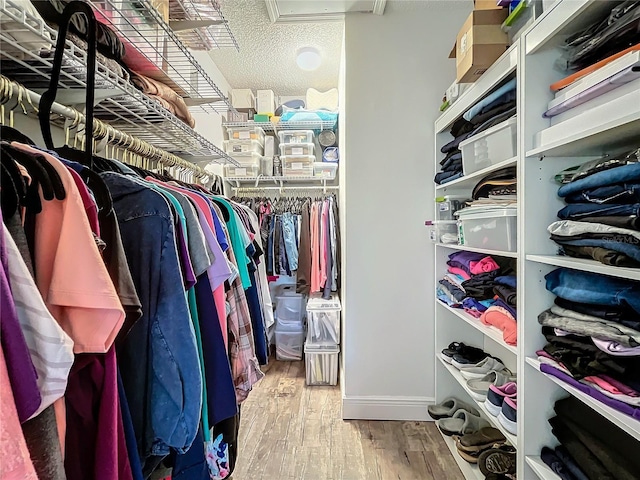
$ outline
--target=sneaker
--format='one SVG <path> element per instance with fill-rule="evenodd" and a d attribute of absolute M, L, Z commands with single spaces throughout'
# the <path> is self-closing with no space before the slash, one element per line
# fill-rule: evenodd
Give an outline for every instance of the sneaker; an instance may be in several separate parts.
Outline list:
<path fill-rule="evenodd" d="M 471 379 L 467 381 L 467 386 L 470 391 L 470 395 L 476 400 L 482 402 L 486 401 L 487 394 L 489 389 L 492 385 L 498 387 L 510 382 L 514 381 L 516 377 L 511 375 L 508 373 L 503 371 L 499 372 L 493 371 L 479 379 Z"/>
<path fill-rule="evenodd" d="M 451 362 L 452 365 L 458 369 L 465 368 L 475 367 L 488 357 L 489 357 L 489 354 L 479 349 L 472 348 L 474 349 L 469 349 L 457 354 L 453 355 Z"/>
<path fill-rule="evenodd" d="M 508 397 L 504 400 L 501 411 L 498 416 L 498 420 L 503 427 L 510 433 L 517 436 L 517 402 L 516 398 L 510 398 Z"/>
<path fill-rule="evenodd" d="M 461 342 L 452 342 L 448 347 L 442 350 L 442 359 L 451 365 L 454 355 L 469 355 L 480 354 L 484 353 L 482 350 L 476 347 L 467 346 L 467 345 Z"/>
<path fill-rule="evenodd" d="M 490 414 L 496 417 L 500 414 L 505 397 L 515 398 L 517 391 L 517 384 L 514 382 L 509 382 L 501 386 L 497 386 L 491 385 L 488 390 L 485 405 Z"/>
<path fill-rule="evenodd" d="M 460 372 L 465 379 L 477 379 L 482 378 L 490 372 L 493 371 L 506 371 L 510 373 L 503 363 L 499 360 L 493 357 L 489 356 L 474 366 L 464 366 L 460 368 Z"/>

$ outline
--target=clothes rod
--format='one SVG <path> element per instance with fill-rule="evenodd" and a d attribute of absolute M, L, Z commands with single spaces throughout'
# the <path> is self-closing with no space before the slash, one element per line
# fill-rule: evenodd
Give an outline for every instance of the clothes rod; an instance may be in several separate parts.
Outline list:
<path fill-rule="evenodd" d="M 168 167 L 174 167 L 185 168 L 193 171 L 194 176 L 206 182 L 210 176 L 206 171 L 199 166 L 189 162 L 171 153 L 154 146 L 145 141 L 121 131 L 102 121 L 94 118 L 94 138 L 96 142 L 104 141 L 115 149 L 122 149 L 131 155 L 157 162 Z M 20 108 L 25 115 L 27 114 L 26 102 L 37 112 L 37 107 L 40 103 L 41 95 L 28 89 L 19 83 L 0 74 L 0 105 L 2 121 L 3 123 L 6 103 L 13 99 L 17 103 L 9 110 Z M 84 124 L 85 116 L 76 109 L 54 102 L 51 108 L 51 112 L 64 118 L 72 123 L 65 128 L 77 128 L 80 124 Z M 126 156 L 123 156 L 123 162 L 127 160 Z"/>

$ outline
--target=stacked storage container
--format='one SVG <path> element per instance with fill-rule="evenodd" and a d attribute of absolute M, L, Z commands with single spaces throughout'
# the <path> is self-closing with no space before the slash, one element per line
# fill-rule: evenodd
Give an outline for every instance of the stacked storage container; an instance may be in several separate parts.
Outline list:
<path fill-rule="evenodd" d="M 314 163 L 316 158 L 314 154 L 314 131 L 302 130 L 279 131 L 281 160 L 283 168 L 282 172 L 284 176 L 312 176 L 314 172 Z"/>
<path fill-rule="evenodd" d="M 225 176 L 230 177 L 255 177 L 259 175 L 261 161 L 264 151 L 265 133 L 263 129 L 259 127 L 236 127 L 228 129 L 229 140 L 224 141 L 224 151 L 237 161 L 241 165 L 225 165 Z"/>
<path fill-rule="evenodd" d="M 338 377 L 338 362 L 340 347 L 341 304 L 338 296 L 334 294 L 328 299 L 324 299 L 319 296 L 312 296 L 307 303 L 307 317 L 308 327 L 306 343 L 304 348 L 306 367 L 306 385 L 336 385 Z"/>
<path fill-rule="evenodd" d="M 289 361 L 302 360 L 302 356 L 304 339 L 304 298 L 302 295 L 295 293 L 295 286 L 284 289 L 276 298 L 276 328 L 275 333 L 276 355 L 276 359 Z"/>

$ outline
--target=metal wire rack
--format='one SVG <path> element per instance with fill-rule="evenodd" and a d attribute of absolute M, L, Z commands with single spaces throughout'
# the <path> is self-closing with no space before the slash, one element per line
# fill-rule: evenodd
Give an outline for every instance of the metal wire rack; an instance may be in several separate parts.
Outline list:
<path fill-rule="evenodd" d="M 215 0 L 169 0 L 169 10 L 170 26 L 187 46 L 196 50 L 207 50 L 232 47 L 239 51 L 238 44 L 223 14 L 219 3 Z"/>
<path fill-rule="evenodd" d="M 328 182 L 333 182 L 335 178 L 325 178 L 317 176 L 266 176 L 260 175 L 256 177 L 243 177 L 233 176 L 225 177 L 225 181 L 234 186 L 234 189 L 249 188 L 265 190 L 278 190 L 282 192 L 286 189 L 298 189 L 302 188 L 311 189 L 321 189 L 326 192 L 329 189 L 339 189 L 339 185 L 328 184 Z M 302 186 L 298 185 L 286 187 L 285 184 L 290 182 L 295 183 L 316 183 L 321 184 L 316 186 L 310 185 Z M 242 183 L 253 183 L 253 187 L 241 187 Z M 261 185 L 261 181 L 267 184 L 273 183 L 276 186 L 271 186 Z"/>
<path fill-rule="evenodd" d="M 181 156 L 187 155 L 194 159 L 236 164 L 226 153 L 180 120 L 155 101 L 146 96 L 110 67 L 98 62 L 96 69 L 96 104 L 94 116 L 127 133 L 160 148 Z M 53 49 L 57 33 L 40 18 L 31 14 L 9 0 L 0 0 L 0 11 L 5 20 L 0 31 L 0 59 L 2 63 L 2 72 L 5 76 L 19 80 L 21 84 L 39 94 L 48 87 L 53 55 L 50 59 L 42 56 L 41 49 L 34 50 L 34 42 L 17 41 L 25 32 L 31 34 L 30 38 L 42 40 L 42 47 Z M 87 53 L 67 39 L 57 99 L 62 104 L 73 106 L 81 105 L 85 99 Z"/>
<path fill-rule="evenodd" d="M 334 130 L 337 125 L 337 121 L 319 121 L 277 122 L 279 123 L 261 122 L 255 122 L 251 121 L 247 122 L 226 122 L 223 126 L 228 128 L 259 127 L 268 132 L 274 132 L 284 130 Z"/>

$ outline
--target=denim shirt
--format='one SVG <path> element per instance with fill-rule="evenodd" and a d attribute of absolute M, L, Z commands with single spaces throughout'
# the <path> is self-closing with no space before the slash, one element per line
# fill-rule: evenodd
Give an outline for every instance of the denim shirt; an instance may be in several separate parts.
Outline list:
<path fill-rule="evenodd" d="M 133 280 L 142 304 L 143 316 L 131 330 L 118 353 L 119 363 L 132 418 L 142 462 L 153 461 L 152 456 L 167 456 L 171 447 L 179 453 L 187 452 L 197 433 L 202 404 L 202 377 L 197 349 L 182 280 L 174 232 L 174 222 L 169 205 L 163 196 L 143 184 L 119 174 L 101 173 L 111 193 L 121 232 L 122 241 Z"/>

